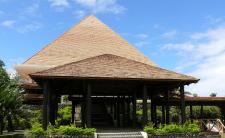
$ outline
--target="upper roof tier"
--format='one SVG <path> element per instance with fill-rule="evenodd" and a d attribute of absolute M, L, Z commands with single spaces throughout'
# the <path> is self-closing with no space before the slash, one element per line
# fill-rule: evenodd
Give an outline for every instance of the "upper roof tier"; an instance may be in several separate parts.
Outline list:
<path fill-rule="evenodd" d="M 83 20 L 79 23 L 70 29 L 36 54 L 26 61 L 24 64 L 41 65 L 52 66 L 50 65 L 56 66 L 65 64 L 100 55 L 105 54 L 111 54 L 121 56 L 123 57 L 155 66 L 155 64 L 125 40 L 103 23 L 94 16 L 88 16 Z"/>
<path fill-rule="evenodd" d="M 184 75 L 163 69 L 157 67 L 155 63 L 150 60 L 146 57 L 134 47 L 104 24 L 95 17 L 93 16 L 88 16 L 86 18 L 59 37 L 30 58 L 21 65 L 17 66 L 16 69 L 17 71 L 25 81 L 27 83 L 34 83 L 29 75 L 33 77 L 69 77 L 102 78 L 114 78 L 125 79 L 139 79 L 154 80 L 158 79 L 163 80 L 178 80 L 192 82 L 196 82 L 199 80 L 193 77 Z"/>
<path fill-rule="evenodd" d="M 21 65 L 17 65 L 16 69 L 19 74 L 23 79 L 26 82 L 32 83 L 32 81 L 28 74 L 37 72 L 38 71 L 42 71 L 54 67 L 65 64 L 82 60 L 88 58 L 104 54 L 110 54 L 119 56 L 154 66 L 156 66 L 156 64 L 143 55 L 143 54 L 112 30 L 94 16 L 88 16 L 76 25 L 52 42 L 38 52 L 26 61 Z"/>

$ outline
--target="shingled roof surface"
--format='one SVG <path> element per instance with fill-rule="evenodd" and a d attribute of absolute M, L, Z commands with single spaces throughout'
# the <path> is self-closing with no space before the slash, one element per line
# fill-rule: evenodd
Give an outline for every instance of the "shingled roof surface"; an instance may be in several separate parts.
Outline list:
<path fill-rule="evenodd" d="M 47 69 L 61 65 L 82 60 L 88 58 L 104 54 L 111 54 L 116 55 L 127 58 L 133 60 L 145 63 L 153 66 L 157 65 L 146 57 L 134 47 L 103 23 L 94 16 L 88 16 L 79 23 L 70 29 L 62 35 L 41 50 L 26 61 L 21 65 L 16 66 L 16 70 L 21 76 L 23 78 L 28 81 L 32 81 L 31 80 L 28 75 L 28 74 Z"/>
<path fill-rule="evenodd" d="M 137 61 L 152 65 L 156 65 L 135 48 L 132 46 L 125 40 L 113 31 L 103 23 L 93 16 L 88 16 L 83 20 L 75 26 L 51 43 L 46 47 L 25 62 L 24 64 L 41 65 L 54 65 L 56 66 L 65 64 L 100 55 L 105 54 L 112 54 L 128 58 Z"/>
<path fill-rule="evenodd" d="M 178 80 L 195 82 L 199 80 L 195 78 L 190 76 L 184 75 L 170 71 L 157 67 L 147 64 L 140 62 L 139 62 L 122 57 L 114 55 L 108 54 L 98 56 L 94 57 L 75 62 L 60 66 L 40 72 L 31 74 L 32 77 L 60 77 L 83 78 L 92 78 L 115 79 L 128 79 L 155 80 Z"/>

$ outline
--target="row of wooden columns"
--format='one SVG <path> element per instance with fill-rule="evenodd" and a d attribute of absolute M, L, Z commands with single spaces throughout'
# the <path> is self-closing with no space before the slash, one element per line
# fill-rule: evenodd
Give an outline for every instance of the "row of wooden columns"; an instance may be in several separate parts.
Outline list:
<path fill-rule="evenodd" d="M 170 120 L 169 113 L 170 108 L 169 101 L 169 91 L 166 91 L 164 97 L 165 103 L 166 104 L 162 106 L 162 123 L 165 124 L 169 124 L 169 118 Z M 148 121 L 148 117 L 147 110 L 148 112 L 147 106 L 148 94 L 147 85 L 144 85 L 143 88 L 143 115 L 142 122 L 143 120 L 143 125 L 146 125 Z M 185 105 L 184 85 L 181 85 L 180 88 L 180 99 L 181 117 L 181 122 L 184 123 L 185 123 L 186 119 Z M 151 97 L 151 120 L 156 126 L 157 124 L 157 106 L 154 101 L 154 99 L 155 98 Z"/>
<path fill-rule="evenodd" d="M 52 91 L 51 88 L 50 84 L 47 82 L 45 82 L 43 88 L 44 88 L 43 113 L 43 128 L 46 129 L 49 122 L 52 124 L 56 123 L 55 122 L 56 115 L 55 114 L 56 109 L 55 96 Z M 91 127 L 91 110 L 92 100 L 91 96 L 92 94 L 91 85 L 87 84 L 85 89 L 84 99 L 83 101 L 81 110 L 82 114 L 82 123 L 83 127 Z M 142 97 L 143 103 L 143 115 L 142 119 L 143 125 L 146 125 L 148 121 L 148 112 L 147 101 L 149 96 L 148 93 L 147 85 L 145 83 L 143 86 L 143 94 L 142 92 L 143 98 Z M 163 123 L 169 123 L 169 92 L 168 90 L 165 94 L 165 99 L 166 103 L 165 108 L 163 105 L 162 108 Z M 184 91 L 184 87 L 183 84 L 180 88 L 180 97 L 181 115 L 182 123 L 186 122 L 185 115 L 186 117 L 185 110 Z M 136 102 L 137 98 L 136 93 L 135 91 L 134 93 L 131 100 L 133 109 L 132 116 L 132 123 L 133 127 L 136 127 L 136 119 L 137 121 L 136 112 Z M 125 111 L 125 102 L 121 102 L 124 104 L 120 104 L 119 100 L 121 99 L 117 99 L 118 103 L 115 105 L 114 103 L 114 111 L 118 111 L 113 115 L 115 116 L 117 120 L 117 124 L 120 124 L 120 106 L 122 106 L 122 110 Z M 151 97 L 151 121 L 155 124 L 157 124 L 157 116 L 156 107 L 157 107 L 153 99 L 155 99 Z M 75 107 L 75 103 L 72 103 L 72 124 L 74 121 Z M 125 121 L 125 114 L 123 111 L 123 121 Z M 130 102 L 128 103 L 127 104 L 127 109 L 129 109 L 128 106 L 130 106 Z M 126 97 L 122 96 L 121 98 L 125 98 L 121 100 L 124 101 Z M 117 98 L 120 98 L 120 96 L 117 96 Z"/>

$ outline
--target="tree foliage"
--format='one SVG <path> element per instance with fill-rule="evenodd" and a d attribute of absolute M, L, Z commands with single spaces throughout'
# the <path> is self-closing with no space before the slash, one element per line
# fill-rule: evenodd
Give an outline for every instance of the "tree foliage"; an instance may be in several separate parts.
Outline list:
<path fill-rule="evenodd" d="M 4 63 L 0 60 L 0 133 L 1 135 L 5 126 L 5 123 L 7 120 L 8 124 L 8 128 L 7 126 L 8 131 L 13 131 L 13 119 L 15 119 L 19 117 L 22 114 L 23 110 L 23 100 L 22 93 L 21 95 L 22 90 L 15 79 L 10 79 L 10 78 L 6 71 L 4 67 Z"/>

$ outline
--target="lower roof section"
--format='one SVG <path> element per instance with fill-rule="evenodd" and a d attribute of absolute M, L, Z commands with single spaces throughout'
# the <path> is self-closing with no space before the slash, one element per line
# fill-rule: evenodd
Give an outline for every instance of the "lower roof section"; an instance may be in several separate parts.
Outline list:
<path fill-rule="evenodd" d="M 80 61 L 67 64 L 49 69 L 39 72 L 30 74 L 31 78 L 35 79 L 42 78 L 72 78 L 77 79 L 81 78 L 86 79 L 102 79 L 135 80 L 150 80 L 159 81 L 161 80 L 166 81 L 164 80 L 173 81 L 183 81 L 191 83 L 196 83 L 199 79 L 186 75 L 178 73 L 157 67 L 147 64 L 139 62 L 122 57 L 114 55 L 108 54 L 98 56 L 94 57 L 85 59 Z"/>

